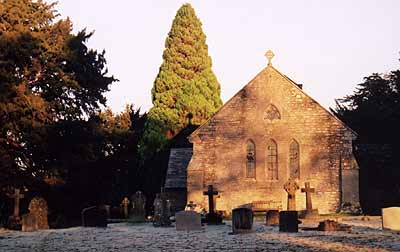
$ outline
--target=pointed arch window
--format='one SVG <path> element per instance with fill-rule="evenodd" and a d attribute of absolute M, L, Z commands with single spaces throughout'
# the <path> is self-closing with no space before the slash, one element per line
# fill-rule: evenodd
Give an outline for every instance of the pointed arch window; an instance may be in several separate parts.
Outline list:
<path fill-rule="evenodd" d="M 252 140 L 248 140 L 246 146 L 246 177 L 249 178 L 255 178 L 256 176 L 256 150 L 254 142 Z"/>
<path fill-rule="evenodd" d="M 273 180 L 278 180 L 278 150 L 277 145 L 275 141 L 271 139 L 271 140 L 268 141 L 267 148 L 267 175 L 268 179 Z"/>
<path fill-rule="evenodd" d="M 293 139 L 290 144 L 290 158 L 289 162 L 290 176 L 292 178 L 300 178 L 300 152 L 299 143 L 295 140 Z"/>

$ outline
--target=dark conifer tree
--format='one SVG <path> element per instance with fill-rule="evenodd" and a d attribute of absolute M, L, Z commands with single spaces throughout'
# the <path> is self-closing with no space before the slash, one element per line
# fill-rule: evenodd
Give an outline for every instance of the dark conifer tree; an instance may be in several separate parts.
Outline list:
<path fill-rule="evenodd" d="M 38 178 L 55 162 L 57 158 L 48 156 L 47 143 L 52 139 L 47 139 L 49 126 L 65 122 L 82 121 L 100 111 L 100 105 L 106 102 L 104 94 L 115 79 L 107 74 L 104 52 L 99 53 L 86 47 L 86 43 L 92 34 L 84 30 L 76 34 L 72 34 L 72 24 L 69 19 L 62 19 L 56 20 L 57 14 L 54 4 L 48 4 L 41 0 L 5 0 L 0 2 L 0 156 L 0 189 L 9 186 L 16 186 L 27 185 L 23 177 Z M 69 130 L 61 127 L 58 136 L 63 134 Z"/>

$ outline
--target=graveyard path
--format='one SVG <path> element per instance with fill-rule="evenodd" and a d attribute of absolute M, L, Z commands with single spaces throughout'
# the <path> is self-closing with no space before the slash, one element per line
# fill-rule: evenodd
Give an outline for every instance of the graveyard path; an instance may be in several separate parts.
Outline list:
<path fill-rule="evenodd" d="M 362 221 L 358 219 L 343 220 L 342 223 L 353 225 L 353 230 L 348 232 L 333 232 L 301 231 L 297 233 L 278 233 L 278 227 L 266 226 L 259 222 L 255 223 L 253 233 L 237 235 L 229 235 L 231 228 L 229 221 L 227 225 L 203 227 L 203 230 L 190 232 L 178 231 L 173 228 L 156 228 L 149 224 L 130 224 L 126 223 L 112 224 L 107 228 L 87 228 L 79 227 L 56 230 L 47 230 L 30 233 L 25 233 L 12 231 L 0 232 L 0 252 L 39 251 L 53 252 L 74 251 L 93 251 L 97 252 L 120 251 L 243 251 L 277 251 L 337 252 L 341 251 L 358 252 L 383 252 L 400 251 L 400 232 L 382 231 L 380 227 L 380 218 L 369 221 Z M 305 223 L 314 227 L 317 223 Z"/>

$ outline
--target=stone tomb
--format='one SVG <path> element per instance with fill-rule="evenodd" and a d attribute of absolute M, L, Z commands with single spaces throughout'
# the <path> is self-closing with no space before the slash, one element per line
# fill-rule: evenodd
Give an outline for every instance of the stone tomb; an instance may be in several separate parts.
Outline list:
<path fill-rule="evenodd" d="M 400 231 L 400 207 L 390 207 L 388 208 L 383 208 L 382 211 L 382 228 L 396 231 Z"/>
<path fill-rule="evenodd" d="M 176 230 L 181 231 L 188 231 L 201 230 L 201 215 L 198 213 L 194 211 L 180 211 L 175 214 L 176 226 Z"/>
<path fill-rule="evenodd" d="M 22 231 L 25 232 L 32 232 L 38 230 L 38 224 L 36 216 L 30 213 L 22 215 Z"/>
<path fill-rule="evenodd" d="M 48 207 L 47 203 L 43 198 L 39 197 L 34 197 L 31 201 L 29 205 L 29 212 L 36 217 L 38 229 L 40 230 L 45 229 L 49 229 L 48 218 Z"/>
<path fill-rule="evenodd" d="M 282 232 L 298 232 L 298 224 L 300 223 L 298 219 L 298 212 L 296 211 L 281 211 L 279 214 L 279 231 Z"/>
<path fill-rule="evenodd" d="M 317 230 L 320 231 L 350 231 L 352 226 L 342 225 L 337 222 L 333 220 L 327 220 L 320 222 L 318 227 Z"/>
<path fill-rule="evenodd" d="M 266 213 L 266 225 L 279 225 L 279 211 L 277 210 L 267 210 Z"/>
<path fill-rule="evenodd" d="M 253 221 L 253 213 L 251 209 L 249 208 L 236 208 L 232 210 L 232 230 L 233 234 L 243 233 L 247 233 L 252 231 Z"/>

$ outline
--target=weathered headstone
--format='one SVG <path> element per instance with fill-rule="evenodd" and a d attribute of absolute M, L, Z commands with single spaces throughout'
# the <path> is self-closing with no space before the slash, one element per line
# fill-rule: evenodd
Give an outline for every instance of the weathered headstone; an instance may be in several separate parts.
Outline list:
<path fill-rule="evenodd" d="M 128 198 L 126 197 L 124 197 L 124 198 L 121 204 L 122 204 L 123 208 L 124 217 L 125 219 L 128 218 L 129 213 L 128 211 L 128 207 L 130 202 Z"/>
<path fill-rule="evenodd" d="M 249 208 L 236 208 L 232 210 L 232 231 L 234 234 L 251 232 L 253 224 L 253 213 L 251 209 Z"/>
<path fill-rule="evenodd" d="M 266 225 L 278 225 L 279 223 L 279 211 L 277 210 L 269 210 L 267 211 L 266 212 Z"/>
<path fill-rule="evenodd" d="M 34 197 L 29 204 L 29 208 L 30 214 L 34 215 L 36 218 L 39 231 L 40 230 L 45 229 L 49 229 L 48 218 L 48 207 L 47 203 L 43 198 L 39 197 Z"/>
<path fill-rule="evenodd" d="M 153 223 L 154 226 L 161 226 L 161 221 L 162 207 L 162 203 L 161 198 L 159 193 L 157 193 L 153 203 L 154 210 Z"/>
<path fill-rule="evenodd" d="M 153 225 L 157 227 L 167 227 L 171 226 L 170 215 L 171 217 L 171 212 L 170 210 L 171 206 L 170 202 L 167 198 L 167 195 L 163 192 L 162 188 L 162 192 L 158 194 L 156 194 L 156 197 L 154 201 L 154 212 Z"/>
<path fill-rule="evenodd" d="M 220 224 L 222 223 L 222 219 L 221 216 L 216 213 L 214 207 L 214 196 L 217 195 L 218 195 L 218 191 L 214 190 L 213 185 L 208 185 L 207 191 L 204 191 L 203 194 L 204 195 L 208 196 L 209 210 L 208 214 L 206 216 L 206 223 L 208 224 L 215 225 Z"/>
<path fill-rule="evenodd" d="M 22 231 L 25 232 L 32 232 L 38 230 L 38 224 L 36 216 L 30 213 L 22 215 Z"/>
<path fill-rule="evenodd" d="M 194 211 L 180 211 L 175 214 L 176 228 L 176 230 L 181 231 L 186 231 L 201 230 L 201 215 L 198 213 Z"/>
<path fill-rule="evenodd" d="M 83 209 L 81 213 L 82 219 L 82 226 L 87 227 L 107 227 L 107 212 L 104 206 L 102 205 L 98 205 L 100 206 L 94 206 Z"/>
<path fill-rule="evenodd" d="M 309 182 L 305 182 L 305 188 L 302 188 L 301 191 L 302 192 L 306 194 L 306 211 L 305 211 L 303 216 L 300 217 L 308 219 L 314 218 L 316 218 L 319 216 L 318 211 L 318 209 L 313 209 L 312 204 L 311 193 L 315 193 L 315 189 L 311 187 Z"/>
<path fill-rule="evenodd" d="M 146 198 L 144 194 L 140 191 L 137 191 L 131 198 L 132 208 L 130 216 L 130 220 L 134 221 L 135 222 L 145 222 L 146 218 L 146 213 L 145 209 L 146 203 Z"/>
<path fill-rule="evenodd" d="M 299 186 L 295 179 L 291 178 L 289 178 L 289 180 L 284 184 L 284 188 L 287 193 L 288 193 L 287 210 L 290 211 L 295 211 L 296 209 L 296 200 L 295 195 L 296 197 L 296 191 L 299 190 Z"/>
<path fill-rule="evenodd" d="M 383 208 L 382 211 L 382 228 L 396 231 L 400 231 L 400 207 L 390 207 L 388 208 Z"/>
<path fill-rule="evenodd" d="M 21 228 L 21 220 L 19 215 L 20 205 L 20 199 L 24 198 L 24 195 L 20 193 L 20 189 L 15 189 L 14 192 L 14 194 L 8 196 L 14 199 L 14 211 L 13 215 L 9 217 L 8 222 L 8 228 L 11 229 L 20 230 Z"/>
<path fill-rule="evenodd" d="M 298 223 L 299 225 L 298 216 L 298 212 L 296 211 L 281 211 L 279 214 L 279 231 L 282 232 L 298 232 Z"/>

